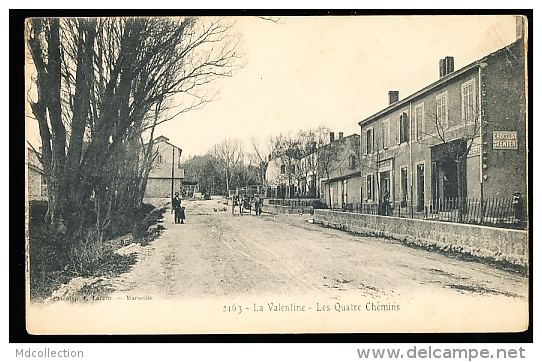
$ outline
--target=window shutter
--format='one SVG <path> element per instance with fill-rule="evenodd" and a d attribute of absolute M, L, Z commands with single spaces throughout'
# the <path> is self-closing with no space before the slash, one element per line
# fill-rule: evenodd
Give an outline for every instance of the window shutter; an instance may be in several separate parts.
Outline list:
<path fill-rule="evenodd" d="M 367 139 L 367 131 L 363 131 L 362 133 L 362 137 L 361 141 L 362 145 L 362 153 L 363 155 L 367 155 L 367 143 L 366 145 Z"/>
<path fill-rule="evenodd" d="M 381 130 L 380 134 L 381 134 L 382 145 L 381 145 L 383 150 L 384 149 L 386 148 L 385 138 L 384 140 L 385 137 L 384 126 L 385 125 L 383 121 L 381 124 Z"/>
<path fill-rule="evenodd" d="M 402 117 L 401 115 L 397 117 L 396 140 L 396 141 L 399 146 L 400 142 L 401 124 L 401 117 Z"/>
<path fill-rule="evenodd" d="M 409 113 L 403 112 L 403 120 L 404 126 L 403 124 L 404 132 L 404 139 L 406 142 L 410 142 L 410 122 L 408 114 Z"/>
<path fill-rule="evenodd" d="M 386 136 L 386 146 L 389 147 L 390 145 L 390 140 L 391 136 L 390 133 L 391 131 L 390 122 L 389 120 L 386 124 L 387 131 Z"/>

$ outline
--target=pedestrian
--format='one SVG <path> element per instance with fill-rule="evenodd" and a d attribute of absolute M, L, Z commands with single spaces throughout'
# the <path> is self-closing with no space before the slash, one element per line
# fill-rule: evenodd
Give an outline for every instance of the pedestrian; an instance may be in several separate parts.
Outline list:
<path fill-rule="evenodd" d="M 184 207 L 181 206 L 181 199 L 178 192 L 175 192 L 175 194 L 172 200 L 172 213 L 174 212 L 175 213 L 174 218 L 174 222 L 175 224 L 184 223 L 184 217 L 185 219 L 184 211 Z"/>
<path fill-rule="evenodd" d="M 513 199 L 512 203 L 514 208 L 514 223 L 519 224 L 523 222 L 524 218 L 524 208 L 525 208 L 523 198 L 520 192 L 514 192 L 513 195 Z"/>
<path fill-rule="evenodd" d="M 388 191 L 387 190 L 384 192 L 383 201 L 383 215 L 388 216 L 390 213 L 390 196 Z"/>
<path fill-rule="evenodd" d="M 255 211 L 256 216 L 261 215 L 261 208 L 262 204 L 260 196 L 258 194 L 254 194 L 254 198 L 253 199 Z"/>

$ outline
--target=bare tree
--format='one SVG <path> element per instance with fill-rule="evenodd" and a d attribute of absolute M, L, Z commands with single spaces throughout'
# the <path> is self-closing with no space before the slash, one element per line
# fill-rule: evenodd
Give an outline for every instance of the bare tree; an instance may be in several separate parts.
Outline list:
<path fill-rule="evenodd" d="M 216 158 L 223 173 L 227 192 L 231 187 L 232 171 L 238 166 L 243 163 L 244 155 L 241 140 L 229 138 L 214 146 L 212 152 L 213 156 Z"/>
<path fill-rule="evenodd" d="M 27 22 L 28 61 L 36 68 L 28 98 L 32 111 L 39 124 L 44 169 L 48 180 L 48 219 L 55 230 L 73 235 L 82 232 L 82 215 L 89 200 L 94 197 L 98 216 L 96 224 L 99 230 L 106 225 L 112 202 L 119 191 L 115 185 L 120 168 L 113 161 L 128 150 L 141 151 L 143 143 L 139 137 L 146 131 L 152 131 L 156 125 L 171 119 L 179 114 L 201 106 L 214 98 L 215 93 L 206 86 L 221 77 L 230 77 L 242 64 L 239 40 L 231 31 L 231 25 L 219 19 L 201 18 L 104 18 L 100 19 L 80 18 L 34 18 Z M 148 164 L 152 159 L 152 153 L 146 152 L 142 158 Z M 144 166 L 139 176 L 144 178 L 147 173 Z M 139 184 L 139 194 L 144 186 L 144 182 Z"/>
<path fill-rule="evenodd" d="M 326 127 L 320 126 L 317 132 L 318 155 L 317 162 L 320 176 L 325 176 L 327 184 L 329 185 L 328 190 L 328 196 L 330 204 L 330 208 L 333 209 L 333 203 L 331 197 L 331 186 L 329 182 L 331 174 L 340 167 L 341 155 L 343 154 L 344 146 L 344 142 L 336 142 L 338 141 L 330 142 L 328 140 L 330 130 Z"/>
<path fill-rule="evenodd" d="M 273 137 L 269 137 L 266 142 L 261 145 L 257 138 L 253 137 L 251 140 L 252 150 L 253 151 L 251 154 L 258 168 L 259 180 L 264 189 L 267 189 L 266 179 L 265 177 L 267 169 L 269 165 L 269 157 L 272 153 L 273 149 Z"/>
<path fill-rule="evenodd" d="M 274 162 L 281 168 L 281 175 L 284 175 L 285 180 L 287 187 L 287 193 L 282 196 L 291 197 L 293 184 L 293 180 L 297 178 L 296 175 L 298 172 L 297 168 L 302 157 L 298 139 L 290 134 L 280 134 L 274 138 L 273 149 L 272 153 Z"/>
<path fill-rule="evenodd" d="M 452 118 L 447 109 L 441 110 L 437 107 L 437 111 L 427 110 L 425 116 L 428 121 L 429 127 L 423 132 L 424 142 L 433 146 L 437 146 L 441 152 L 441 157 L 446 160 L 450 161 L 454 164 L 456 177 L 457 189 L 457 204 L 459 211 L 459 218 L 460 222 L 464 211 L 466 195 L 464 186 L 466 183 L 466 160 L 474 145 L 480 142 L 480 134 L 481 124 L 478 104 L 475 100 L 476 97 L 473 95 L 469 98 L 463 99 L 463 109 L 461 115 L 456 115 Z"/>

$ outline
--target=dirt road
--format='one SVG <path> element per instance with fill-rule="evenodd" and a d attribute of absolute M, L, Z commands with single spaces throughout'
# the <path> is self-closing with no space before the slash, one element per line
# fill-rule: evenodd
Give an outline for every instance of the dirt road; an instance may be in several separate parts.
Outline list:
<path fill-rule="evenodd" d="M 348 291 L 363 296 L 399 296 L 403 294 L 430 293 L 451 293 L 463 295 L 496 295 L 524 300 L 528 299 L 528 278 L 479 263 L 463 261 L 423 250 L 410 248 L 393 241 L 371 237 L 362 237 L 308 223 L 309 215 L 239 215 L 237 211 L 232 216 L 231 209 L 217 200 L 204 201 L 186 201 L 187 219 L 185 224 L 177 225 L 172 222 L 173 217 L 169 213 L 165 215 L 163 235 L 144 248 L 133 270 L 111 281 L 112 287 L 119 293 L 138 295 L 150 295 L 160 299 L 213 296 L 320 294 L 339 295 Z"/>
<path fill-rule="evenodd" d="M 128 245 L 129 250 L 139 250 L 137 262 L 130 271 L 115 278 L 101 280 L 107 295 L 90 295 L 83 301 L 62 300 L 42 305 L 31 305 L 28 310 L 29 330 L 39 334 L 109 334 L 290 333 L 415 332 L 445 331 L 452 332 L 522 331 L 528 327 L 528 277 L 475 262 L 470 262 L 419 249 L 410 248 L 395 241 L 371 237 L 362 237 L 308 223 L 309 215 L 254 216 L 231 214 L 231 209 L 216 200 L 204 201 L 185 201 L 187 215 L 186 224 L 173 224 L 172 214 L 165 214 L 163 234 L 147 246 Z"/>

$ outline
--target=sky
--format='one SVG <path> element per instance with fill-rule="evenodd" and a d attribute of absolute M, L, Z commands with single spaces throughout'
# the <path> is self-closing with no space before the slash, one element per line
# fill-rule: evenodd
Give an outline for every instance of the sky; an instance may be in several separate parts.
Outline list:
<path fill-rule="evenodd" d="M 234 29 L 242 35 L 247 64 L 231 78 L 222 79 L 214 85 L 220 92 L 220 98 L 201 109 L 184 114 L 160 127 L 156 134 L 162 134 L 183 149 L 183 158 L 204 153 L 225 138 L 239 138 L 249 151 L 252 137 L 258 138 L 262 144 L 271 136 L 325 125 L 335 132 L 344 132 L 344 136 L 360 132 L 358 122 L 386 107 L 388 103 L 388 90 L 398 90 L 401 99 L 437 80 L 439 75 L 439 59 L 454 55 L 456 70 L 482 57 L 515 41 L 515 16 L 345 16 L 340 17 L 281 17 L 277 23 L 255 18 L 238 18 Z"/>
<path fill-rule="evenodd" d="M 239 138 L 247 151 L 251 151 L 251 138 L 256 137 L 262 144 L 273 135 L 292 133 L 325 125 L 336 133 L 343 132 L 345 136 L 359 132 L 358 122 L 386 107 L 388 103 L 388 91 L 397 90 L 401 99 L 437 80 L 439 75 L 438 61 L 446 56 L 454 56 L 456 70 L 482 57 L 515 41 L 515 16 L 359 16 L 281 17 L 278 22 L 267 21 L 256 17 L 244 17 L 227 20 L 236 20 L 233 30 L 241 36 L 246 65 L 231 77 L 218 80 L 211 86 L 220 93 L 218 99 L 197 110 L 182 114 L 157 128 L 155 136 L 163 135 L 183 150 L 182 161 L 193 155 L 204 154 L 216 144 L 227 138 Z M 30 124 L 29 139 L 36 136 L 37 125 Z"/>

